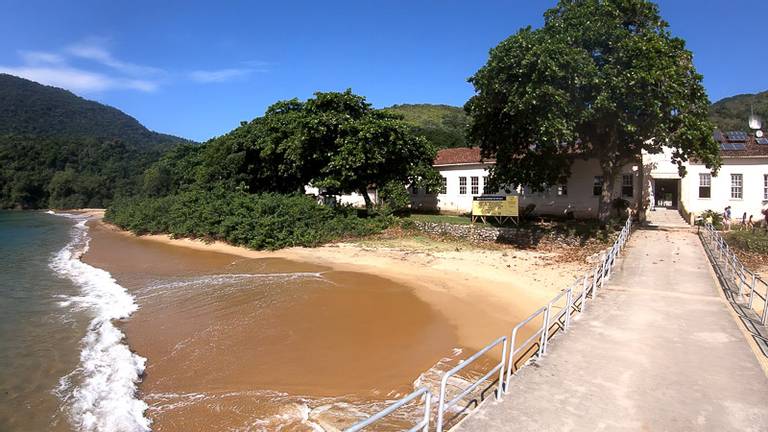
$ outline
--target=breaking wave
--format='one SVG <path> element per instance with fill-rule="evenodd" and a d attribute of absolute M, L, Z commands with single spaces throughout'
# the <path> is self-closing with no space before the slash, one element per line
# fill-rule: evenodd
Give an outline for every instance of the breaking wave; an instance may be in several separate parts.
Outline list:
<path fill-rule="evenodd" d="M 50 266 L 59 276 L 71 280 L 80 290 L 79 295 L 66 297 L 59 305 L 85 311 L 93 317 L 81 342 L 80 362 L 75 370 L 61 378 L 56 393 L 63 402 L 69 418 L 78 430 L 99 432 L 103 431 L 126 432 L 150 431 L 150 420 L 143 415 L 148 405 L 137 398 L 137 386 L 144 371 L 146 359 L 132 352 L 124 342 L 124 334 L 112 322 L 129 317 L 138 307 L 131 295 L 107 272 L 84 263 L 79 258 L 87 251 L 89 241 L 87 219 L 73 215 L 51 213 L 74 219 L 76 223 L 72 229 L 70 242 L 51 259 Z"/>

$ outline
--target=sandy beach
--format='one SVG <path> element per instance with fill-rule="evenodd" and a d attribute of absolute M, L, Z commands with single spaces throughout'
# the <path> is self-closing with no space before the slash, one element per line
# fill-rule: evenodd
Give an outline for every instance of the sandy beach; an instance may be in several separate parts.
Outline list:
<path fill-rule="evenodd" d="M 552 254 L 506 248 L 484 248 L 458 243 L 433 243 L 406 238 L 390 241 L 367 240 L 309 248 L 291 248 L 273 252 L 254 251 L 217 242 L 213 243 L 155 235 L 137 237 L 102 222 L 97 212 L 91 226 L 92 242 L 84 261 L 110 272 L 135 297 L 140 309 L 122 324 L 130 348 L 148 359 L 146 373 L 140 387 L 141 396 L 150 406 L 147 414 L 153 421 L 153 430 L 293 430 L 340 429 L 412 390 L 415 382 L 435 386 L 439 373 L 502 334 L 571 283 L 588 264 L 576 262 L 552 265 Z"/>

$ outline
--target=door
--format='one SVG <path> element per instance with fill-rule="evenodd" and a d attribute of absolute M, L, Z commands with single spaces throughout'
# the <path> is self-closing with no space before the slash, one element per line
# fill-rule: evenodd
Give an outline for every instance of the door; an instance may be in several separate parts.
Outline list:
<path fill-rule="evenodd" d="M 655 206 L 665 208 L 678 209 L 679 189 L 680 179 L 654 179 L 654 192 Z"/>

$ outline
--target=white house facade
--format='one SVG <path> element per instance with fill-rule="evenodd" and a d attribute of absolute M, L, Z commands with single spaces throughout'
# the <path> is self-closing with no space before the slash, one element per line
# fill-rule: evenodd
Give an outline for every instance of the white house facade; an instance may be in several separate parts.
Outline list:
<path fill-rule="evenodd" d="M 690 224 L 706 209 L 721 213 L 726 206 L 731 206 L 733 218 L 739 222 L 745 214 L 756 222 L 763 219 L 761 212 L 768 204 L 768 140 L 741 132 L 715 133 L 721 145 L 722 166 L 716 176 L 702 164 L 695 161 L 685 163 L 686 175 L 681 178 L 677 165 L 671 162 L 671 149 L 659 154 L 643 154 L 642 165 L 626 165 L 616 180 L 613 197 L 628 200 L 634 208 L 637 202 L 646 202 L 650 211 L 658 207 L 677 209 Z M 478 148 L 441 149 L 434 165 L 443 177 L 443 188 L 435 193 L 413 189 L 412 205 L 414 209 L 466 214 L 471 211 L 473 197 L 486 193 L 505 193 L 497 191 L 487 191 L 485 187 L 488 170 L 496 161 L 482 159 Z M 564 184 L 553 187 L 544 192 L 534 192 L 525 187 L 518 188 L 510 193 L 520 196 L 520 207 L 535 204 L 534 213 L 545 215 L 566 215 L 570 213 L 577 217 L 593 217 L 597 215 L 603 181 L 598 160 L 578 160 L 573 163 L 570 177 Z"/>

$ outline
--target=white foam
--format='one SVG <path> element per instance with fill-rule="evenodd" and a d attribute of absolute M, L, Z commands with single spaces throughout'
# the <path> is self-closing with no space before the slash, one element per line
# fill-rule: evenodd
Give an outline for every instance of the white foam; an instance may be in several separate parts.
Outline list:
<path fill-rule="evenodd" d="M 61 276 L 69 279 L 80 288 L 79 295 L 69 297 L 59 305 L 85 310 L 93 316 L 86 334 L 81 342 L 80 363 L 74 371 L 61 379 L 57 393 L 65 403 L 76 430 L 88 431 L 133 432 L 150 430 L 150 420 L 143 415 L 148 405 L 136 397 L 138 383 L 144 370 L 146 359 L 130 351 L 129 347 L 123 343 L 124 335 L 111 321 L 127 318 L 138 308 L 132 296 L 107 272 L 84 263 L 78 258 L 87 250 L 89 241 L 87 219 L 65 214 L 56 215 L 74 218 L 78 221 L 72 229 L 72 240 L 51 259 L 50 267 Z"/>

